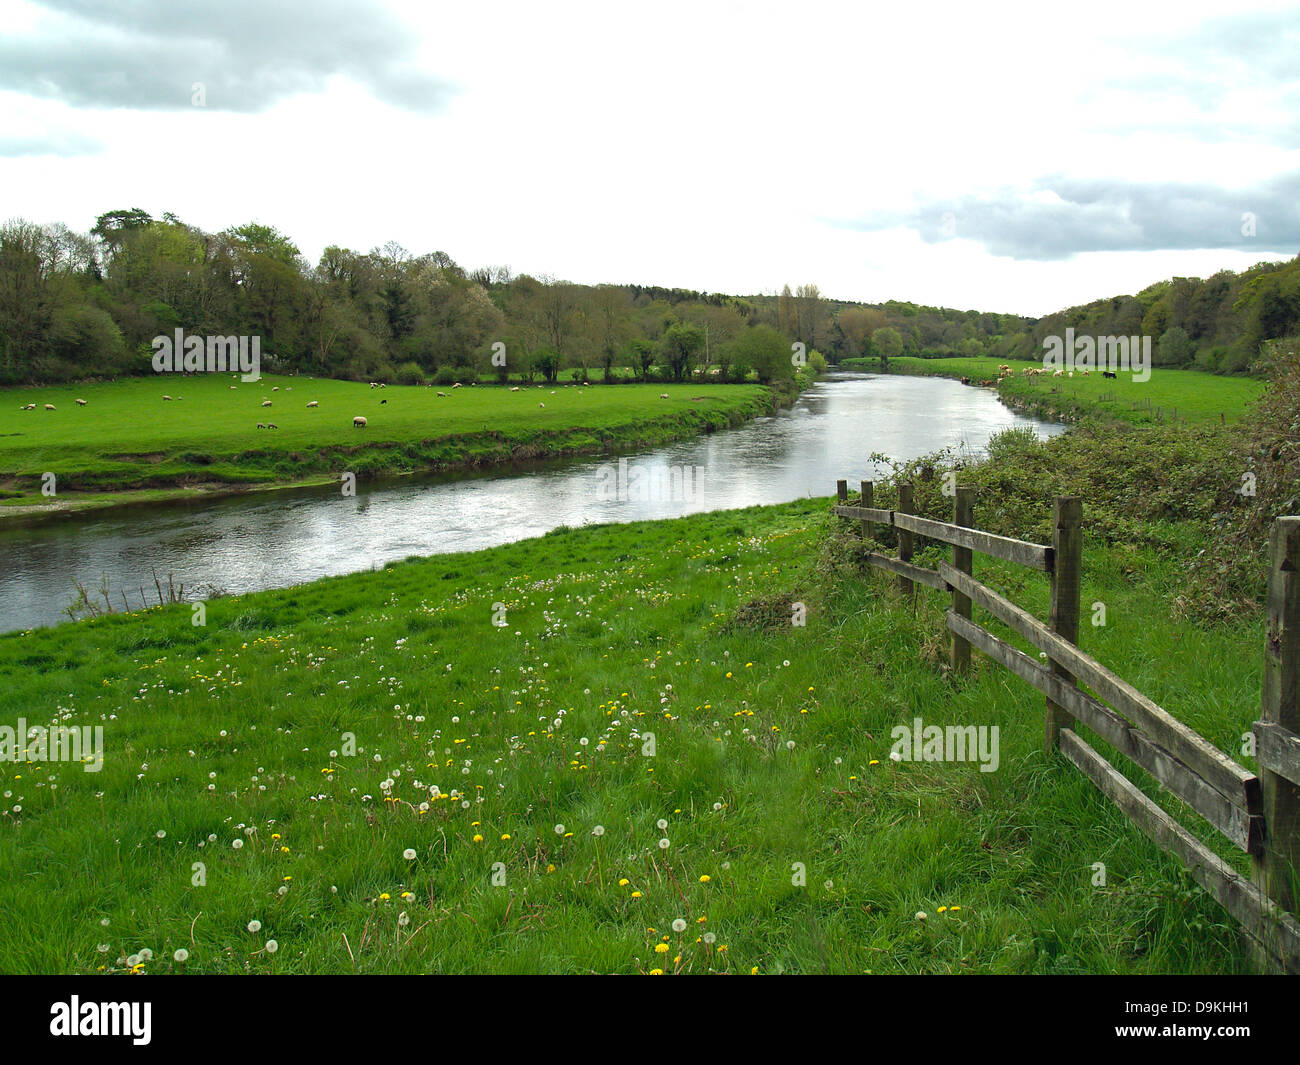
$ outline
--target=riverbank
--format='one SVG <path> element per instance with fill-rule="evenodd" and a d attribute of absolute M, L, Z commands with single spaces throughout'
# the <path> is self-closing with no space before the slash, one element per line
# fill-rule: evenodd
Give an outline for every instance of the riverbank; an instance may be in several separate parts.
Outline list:
<path fill-rule="evenodd" d="M 627 452 L 733 427 L 772 411 L 780 400 L 772 389 L 755 385 L 632 385 L 510 389 L 488 386 L 451 389 L 393 386 L 377 389 L 352 382 L 269 377 L 252 384 L 207 375 L 171 381 L 168 400 L 157 379 L 121 381 L 77 388 L 9 389 L 0 394 L 0 523 L 22 523 L 142 502 L 188 500 L 325 483 L 349 472 L 362 481 L 413 473 L 472 470 L 538 460 Z"/>
<path fill-rule="evenodd" d="M 1042 698 L 977 658 L 973 677 L 954 686 L 941 669 L 944 598 L 921 589 L 915 608 L 898 599 L 893 580 L 856 571 L 824 498 L 664 521 L 569 530 L 487 551 L 401 562 L 378 571 L 206 603 L 200 625 L 189 603 L 0 638 L 0 720 L 103 726 L 103 769 L 48 762 L 10 782 L 0 829 L 0 943 L 10 972 L 123 972 L 149 947 L 142 972 L 177 972 L 173 950 L 185 946 L 189 972 L 1240 972 L 1247 964 L 1224 915 L 1078 775 L 1042 754 Z M 1233 750 L 1255 714 L 1263 633 L 1256 618 L 1207 629 L 1171 621 L 1168 596 L 1184 577 L 1182 554 L 1163 545 L 1170 524 L 1129 489 L 1152 474 L 1144 465 L 1091 490 L 1083 602 L 1105 601 L 1109 624 L 1083 632 L 1084 648 L 1220 745 Z M 1026 448 L 1045 448 L 1053 478 L 1090 477 L 1086 446 L 1067 437 L 1035 446 L 1013 433 L 962 480 L 1001 487 L 978 504 L 981 526 L 1038 538 L 1055 485 L 1021 484 Z M 924 723 L 998 725 L 998 765 L 890 761 L 891 732 Z M 1042 615 L 1048 598 L 1045 578 L 990 562 L 980 576 Z M 939 481 L 918 484 L 918 508 L 942 515 Z M 1151 465 L 1177 481 L 1202 453 Z M 1107 863 L 1107 887 L 1092 885 L 1095 862 Z M 31 926 L 59 931 L 36 939 L 13 932 Z M 1120 527 L 1148 534 L 1117 542 Z"/>
<path fill-rule="evenodd" d="M 1024 370 L 1042 367 L 1042 362 L 988 358 L 927 359 L 901 356 L 890 360 L 888 372 L 959 379 L 967 376 L 976 388 L 990 381 L 1004 403 L 1016 411 L 1049 420 L 1072 423 L 1089 416 L 1141 425 L 1168 423 L 1237 422 L 1264 391 L 1264 382 L 1253 378 L 1220 376 L 1192 370 L 1153 368 L 1149 380 L 1139 382 L 1126 372 L 1111 380 L 1096 372 L 1056 378 L 1049 374 L 1026 376 Z M 874 359 L 846 360 L 844 365 L 851 369 L 878 370 L 879 362 Z M 1009 365 L 1013 371 L 1010 377 L 999 378 L 999 366 Z"/>

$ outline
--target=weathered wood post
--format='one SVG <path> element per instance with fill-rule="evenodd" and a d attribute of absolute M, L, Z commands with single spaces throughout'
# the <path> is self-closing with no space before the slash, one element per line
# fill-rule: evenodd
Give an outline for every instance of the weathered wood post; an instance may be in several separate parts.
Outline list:
<path fill-rule="evenodd" d="M 954 524 L 969 528 L 973 526 L 974 488 L 958 486 L 956 490 L 954 505 Z M 967 673 L 970 668 L 971 646 L 964 638 L 954 633 L 950 633 L 950 663 L 953 674 Z M 968 575 L 972 574 L 973 551 L 969 548 L 953 546 L 954 568 Z M 955 614 L 968 620 L 971 618 L 971 600 L 954 588 L 952 592 L 952 609 Z"/>
<path fill-rule="evenodd" d="M 847 505 L 848 495 L 848 489 L 847 480 L 841 479 L 837 481 L 837 501 L 840 506 Z M 860 528 L 855 526 L 855 533 L 860 536 Z"/>
<path fill-rule="evenodd" d="M 1053 519 L 1053 562 L 1049 622 L 1051 630 L 1076 646 L 1078 641 L 1081 589 L 1082 533 L 1082 500 L 1076 496 L 1057 496 L 1054 502 Z M 1045 748 L 1049 751 L 1057 747 L 1060 729 L 1071 727 L 1073 719 L 1069 712 L 1048 698 L 1045 709 Z M 1078 680 L 1065 668 L 1053 660 L 1050 671 L 1073 686 Z"/>
<path fill-rule="evenodd" d="M 1266 641 L 1262 691 L 1262 721 L 1257 725 L 1259 773 L 1266 836 L 1263 853 L 1252 858 L 1255 883 L 1288 912 L 1296 913 L 1300 897 L 1297 892 L 1297 872 L 1300 868 L 1300 517 L 1289 516 L 1276 519 L 1271 532 Z"/>
<path fill-rule="evenodd" d="M 874 487 L 873 482 L 864 480 L 860 482 L 860 506 L 864 508 L 874 508 Z M 872 537 L 871 523 L 864 518 L 860 525 L 861 535 L 865 538 Z"/>
<path fill-rule="evenodd" d="M 898 485 L 899 496 L 897 508 L 898 512 L 911 515 L 914 511 L 914 501 L 913 486 L 909 483 Z M 910 562 L 913 556 L 913 534 L 909 531 L 898 529 L 898 557 L 900 561 Z M 900 574 L 898 578 L 899 591 L 910 596 L 914 589 L 914 582 L 909 578 Z"/>

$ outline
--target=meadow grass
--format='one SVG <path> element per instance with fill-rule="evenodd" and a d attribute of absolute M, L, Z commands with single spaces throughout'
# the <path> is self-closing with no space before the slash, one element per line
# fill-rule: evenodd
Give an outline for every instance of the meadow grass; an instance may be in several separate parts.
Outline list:
<path fill-rule="evenodd" d="M 889 360 L 891 372 L 952 377 L 968 376 L 975 382 L 997 379 L 999 365 L 1009 365 L 1015 373 L 998 384 L 999 395 L 1011 405 L 1054 416 L 1102 415 L 1142 425 L 1176 418 L 1190 422 L 1231 422 L 1243 417 L 1265 389 L 1264 381 L 1251 378 L 1222 376 L 1184 369 L 1152 368 L 1149 380 L 1136 382 L 1131 373 L 1121 372 L 1116 379 L 1103 378 L 1098 371 L 1056 378 L 1048 373 L 1029 378 L 1021 373 L 1027 368 L 1042 368 L 1042 361 L 1004 360 L 993 358 L 962 358 L 928 359 L 901 357 Z"/>
<path fill-rule="evenodd" d="M 732 425 L 771 409 L 770 391 L 757 385 L 651 385 L 524 387 L 517 392 L 498 386 L 439 388 L 394 385 L 374 390 L 364 383 L 297 377 L 267 377 L 250 384 L 224 374 L 181 377 L 167 375 L 94 384 L 0 389 L 0 493 L 9 505 L 65 505 L 80 495 L 120 503 L 123 492 L 182 486 L 291 483 L 350 470 L 361 478 L 421 470 L 465 467 L 649 445 Z M 41 495 L 42 473 L 54 473 L 58 495 Z M 366 428 L 353 428 L 356 415 L 367 418 Z M 277 425 L 275 430 L 257 428 L 258 423 Z"/>
<path fill-rule="evenodd" d="M 853 539 L 821 499 L 667 521 L 569 530 L 487 551 L 410 561 L 295 588 L 209 601 L 200 627 L 186 604 L 0 637 L 0 722 L 104 726 L 103 771 L 56 763 L 4 764 L 0 851 L 0 968 L 15 973 L 124 971 L 143 947 L 154 953 L 141 972 L 572 972 L 1179 973 L 1244 971 L 1248 965 L 1228 917 L 1060 757 L 1043 753 L 1043 698 L 977 653 L 969 679 L 945 673 L 944 596 L 922 588 L 906 602 L 890 578 L 852 563 Z M 1257 709 L 1263 632 L 1257 619 L 1207 629 L 1170 621 L 1169 599 L 1183 572 L 1174 552 L 1089 541 L 1085 547 L 1083 647 L 1233 755 Z M 998 771 L 971 763 L 890 761 L 892 728 L 924 723 L 999 726 Z M 976 575 L 1045 617 L 1045 578 L 977 557 Z M 1093 600 L 1108 604 L 1104 629 L 1086 624 Z M 806 605 L 806 625 L 791 624 L 795 602 Z"/>

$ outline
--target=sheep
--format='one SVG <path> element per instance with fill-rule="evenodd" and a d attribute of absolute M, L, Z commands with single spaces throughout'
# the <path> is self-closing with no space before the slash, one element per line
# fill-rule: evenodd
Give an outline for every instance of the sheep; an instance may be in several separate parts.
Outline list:
<path fill-rule="evenodd" d="M 1064 371 L 1058 369 L 1053 373 L 1053 377 L 1058 378 L 1064 375 Z"/>
<path fill-rule="evenodd" d="M 539 408 L 544 408 L 545 405 L 544 402 L 539 402 Z"/>
<path fill-rule="evenodd" d="M 367 426 L 367 419 L 363 416 L 356 416 L 353 420 L 353 426 L 363 428 Z"/>
<path fill-rule="evenodd" d="M 169 395 L 164 394 L 162 398 L 164 402 L 165 401 L 171 401 L 172 397 Z"/>
<path fill-rule="evenodd" d="M 1113 379 L 1117 379 L 1117 373 L 1112 371 L 1103 370 L 1102 374 L 1104 378 Z"/>
<path fill-rule="evenodd" d="M 277 430 L 278 426 L 273 423 L 268 423 L 267 428 L 270 430 Z"/>
<path fill-rule="evenodd" d="M 369 388 L 373 389 L 379 386 L 377 384 L 376 382 L 370 382 L 369 384 Z"/>
<path fill-rule="evenodd" d="M 510 388 L 510 392 L 519 392 L 520 390 L 519 386 L 514 386 Z"/>
<path fill-rule="evenodd" d="M 386 383 L 379 383 L 378 387 L 382 389 L 386 387 Z"/>
<path fill-rule="evenodd" d="M 388 403 L 387 399 L 384 399 L 380 401 L 381 405 L 384 405 Z"/>
<path fill-rule="evenodd" d="M 455 389 L 462 387 L 461 383 L 460 382 L 456 382 L 451 386 L 454 390 Z"/>
<path fill-rule="evenodd" d="M 46 403 L 43 408 L 48 411 L 55 411 L 56 407 L 52 404 Z"/>
<path fill-rule="evenodd" d="M 261 406 L 264 407 L 272 407 L 272 401 L 268 399 L 263 400 Z"/>
<path fill-rule="evenodd" d="M 257 429 L 261 430 L 266 428 L 265 424 L 259 422 L 258 424 L 257 422 Z"/>
<path fill-rule="evenodd" d="M 23 409 L 28 410 L 36 410 L 36 403 L 30 403 Z"/>
<path fill-rule="evenodd" d="M 319 404 L 318 405 L 318 401 L 310 401 L 305 405 L 309 408 L 317 408 Z"/>
<path fill-rule="evenodd" d="M 273 386 L 272 392 L 278 392 L 279 390 L 279 386 Z"/>
<path fill-rule="evenodd" d="M 445 392 L 441 391 L 437 391 L 436 394 L 439 398 L 440 397 L 446 398 L 447 394 Z"/>
<path fill-rule="evenodd" d="M 669 394 L 665 393 L 661 394 L 659 398 L 665 400 L 669 399 Z"/>
<path fill-rule="evenodd" d="M 233 385 L 232 385 L 228 387 L 231 390 L 237 390 L 237 386 Z"/>
<path fill-rule="evenodd" d="M 81 398 L 77 398 L 75 401 L 76 405 L 81 406 L 87 406 L 87 401 Z"/>

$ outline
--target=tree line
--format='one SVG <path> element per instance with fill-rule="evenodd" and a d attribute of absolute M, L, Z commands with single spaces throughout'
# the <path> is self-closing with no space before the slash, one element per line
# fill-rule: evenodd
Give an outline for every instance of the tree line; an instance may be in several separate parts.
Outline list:
<path fill-rule="evenodd" d="M 416 255 L 394 242 L 363 252 L 330 245 L 312 265 L 289 237 L 271 226 L 253 222 L 211 234 L 168 213 L 156 218 L 134 207 L 102 213 L 88 234 L 19 219 L 0 225 L 0 383 L 35 383 L 149 373 L 153 338 L 180 330 L 197 335 L 259 335 L 265 370 L 406 383 L 469 381 L 491 376 L 554 381 L 563 369 L 594 380 L 756 380 L 777 384 L 794 379 L 796 343 L 815 368 L 824 360 L 963 355 L 1033 358 L 1041 355 L 1043 337 L 1064 331 L 1156 337 L 1156 364 L 1235 372 L 1248 371 L 1264 340 L 1300 332 L 1300 260 L 1200 279 L 1174 278 L 1140 292 L 1058 312 L 1041 319 L 893 301 L 871 305 L 826 299 L 814 283 L 785 288 L 778 294 L 745 297 L 637 284 L 584 285 L 493 266 L 467 270 L 442 251 Z"/>

